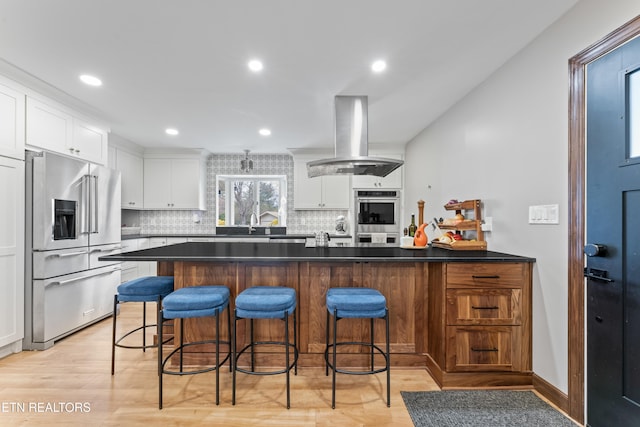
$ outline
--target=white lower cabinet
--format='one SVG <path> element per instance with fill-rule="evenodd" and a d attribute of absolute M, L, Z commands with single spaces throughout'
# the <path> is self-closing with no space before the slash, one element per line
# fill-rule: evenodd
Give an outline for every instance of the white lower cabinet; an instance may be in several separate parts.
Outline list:
<path fill-rule="evenodd" d="M 19 352 L 21 348 L 20 342 L 24 336 L 24 235 L 25 229 L 24 200 L 25 166 L 24 161 L 4 157 L 0 157 L 0 222 L 0 357 L 13 352 Z"/>
<path fill-rule="evenodd" d="M 148 238 L 128 239 L 122 241 L 123 245 L 123 252 L 146 249 L 181 243 L 187 242 L 187 238 L 169 237 L 152 237 Z M 145 276 L 157 276 L 157 262 L 138 261 L 136 262 L 128 262 L 122 263 L 123 277 L 122 282 Z"/>
<path fill-rule="evenodd" d="M 139 277 L 138 262 L 128 261 L 121 263 L 121 284 Z M 138 250 L 138 239 L 128 239 L 126 240 L 122 240 L 121 244 L 122 248 L 122 252 L 129 252 L 133 251 Z"/>

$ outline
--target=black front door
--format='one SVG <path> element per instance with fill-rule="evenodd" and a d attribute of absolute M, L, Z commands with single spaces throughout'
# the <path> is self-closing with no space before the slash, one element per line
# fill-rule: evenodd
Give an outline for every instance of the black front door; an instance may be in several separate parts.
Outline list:
<path fill-rule="evenodd" d="M 640 38 L 636 38 L 587 66 L 587 224 L 585 253 L 587 262 L 585 270 L 587 291 L 587 424 L 594 427 L 609 426 L 640 426 Z"/>

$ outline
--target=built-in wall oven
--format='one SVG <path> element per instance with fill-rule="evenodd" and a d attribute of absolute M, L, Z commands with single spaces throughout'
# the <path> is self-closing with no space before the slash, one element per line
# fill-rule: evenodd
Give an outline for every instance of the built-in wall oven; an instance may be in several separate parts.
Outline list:
<path fill-rule="evenodd" d="M 400 208 L 400 192 L 396 190 L 356 190 L 354 195 L 355 205 L 355 236 L 356 244 L 360 246 L 393 246 L 398 245 L 400 226 L 399 222 Z"/>

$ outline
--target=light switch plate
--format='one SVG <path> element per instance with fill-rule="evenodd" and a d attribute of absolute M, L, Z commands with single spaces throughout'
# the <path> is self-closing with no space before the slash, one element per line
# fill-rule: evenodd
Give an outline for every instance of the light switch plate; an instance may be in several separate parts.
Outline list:
<path fill-rule="evenodd" d="M 551 205 L 541 205 L 529 206 L 529 224 L 559 224 L 559 204 L 553 204 Z"/>

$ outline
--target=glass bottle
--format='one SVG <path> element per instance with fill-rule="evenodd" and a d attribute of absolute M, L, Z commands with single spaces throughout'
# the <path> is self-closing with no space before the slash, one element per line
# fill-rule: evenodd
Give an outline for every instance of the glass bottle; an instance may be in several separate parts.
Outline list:
<path fill-rule="evenodd" d="M 417 227 L 415 223 L 415 214 L 411 214 L 411 223 L 408 228 L 409 228 L 409 236 L 414 238 Z"/>

